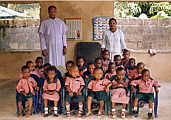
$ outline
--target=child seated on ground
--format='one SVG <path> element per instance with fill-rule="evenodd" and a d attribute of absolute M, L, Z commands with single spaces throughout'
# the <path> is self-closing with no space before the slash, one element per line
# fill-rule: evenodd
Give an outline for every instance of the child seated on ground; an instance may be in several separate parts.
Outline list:
<path fill-rule="evenodd" d="M 30 72 L 28 66 L 24 66 L 21 68 L 22 74 L 22 78 L 20 78 L 18 82 L 16 87 L 18 94 L 18 99 L 17 97 L 18 101 L 19 111 L 18 116 L 21 116 L 22 114 L 22 101 L 25 99 L 27 99 L 29 103 L 29 108 L 27 114 L 28 118 L 31 114 L 32 116 L 32 109 L 33 99 L 32 99 L 35 94 L 35 90 L 36 90 L 40 89 L 37 86 L 37 85 L 36 81 L 32 78 L 30 76 Z"/>
<path fill-rule="evenodd" d="M 126 69 L 127 75 L 127 77 L 130 81 L 135 79 L 136 77 L 136 72 L 137 72 L 135 60 L 134 58 L 131 58 L 130 57 L 129 62 Z"/>
<path fill-rule="evenodd" d="M 100 106 L 99 110 L 98 115 L 102 115 L 103 113 L 104 102 L 107 96 L 106 93 L 106 88 L 110 82 L 108 79 L 103 79 L 103 72 L 100 68 L 96 68 L 93 73 L 94 79 L 91 80 L 88 85 L 88 99 L 87 103 L 88 107 L 88 113 L 85 115 L 88 116 L 92 113 L 91 112 L 92 99 L 97 98 L 97 102 L 98 101 L 100 102 Z"/>
<path fill-rule="evenodd" d="M 103 52 L 102 61 L 104 73 L 105 72 L 108 70 L 108 66 L 111 61 L 109 58 L 109 54 L 110 54 L 108 50 L 104 50 Z"/>
<path fill-rule="evenodd" d="M 114 58 L 114 62 L 116 66 L 116 69 L 120 67 L 123 67 L 121 68 L 125 69 L 123 65 L 122 66 L 121 56 L 119 55 L 115 55 Z"/>
<path fill-rule="evenodd" d="M 108 85 L 107 90 L 108 93 L 110 85 L 112 88 L 111 103 L 112 101 L 112 114 L 113 118 L 116 118 L 116 112 L 115 105 L 116 103 L 120 103 L 122 104 L 122 108 L 121 117 L 124 118 L 125 118 L 126 104 L 130 103 L 129 102 L 129 97 L 127 95 L 128 83 L 128 79 L 125 78 L 125 72 L 123 68 L 119 67 L 116 71 L 116 76 L 111 77 L 110 79 L 112 82 L 112 83 Z"/>
<path fill-rule="evenodd" d="M 108 69 L 105 74 L 105 79 L 110 79 L 111 77 L 116 75 L 116 72 L 115 65 L 112 61 L 109 65 Z"/>
<path fill-rule="evenodd" d="M 78 117 L 81 117 L 82 116 L 83 108 L 83 100 L 82 91 L 84 87 L 85 84 L 83 78 L 79 75 L 79 71 L 78 67 L 74 65 L 75 66 L 72 66 L 69 70 L 69 72 L 70 76 L 67 76 L 66 79 L 65 83 L 66 93 L 66 108 L 68 118 L 70 115 L 70 106 L 71 102 L 75 101 L 74 100 L 74 98 L 77 102 L 78 101 L 79 108 Z"/>
<path fill-rule="evenodd" d="M 150 71 L 148 69 L 144 69 L 142 72 L 142 76 L 139 80 L 135 80 L 131 82 L 131 85 L 134 86 L 138 86 L 139 90 L 137 95 L 135 97 L 134 103 L 133 107 L 134 106 L 133 110 L 135 114 L 135 117 L 137 117 L 137 107 L 139 99 L 144 98 L 148 100 L 149 104 L 149 106 L 148 119 L 152 119 L 153 115 L 152 117 L 153 107 L 154 95 L 153 86 L 155 90 L 155 92 L 159 92 L 159 89 L 158 89 L 160 86 L 158 82 L 154 80 L 151 80 L 150 77 Z M 135 87 L 132 87 L 134 93 L 135 91 L 136 93 L 136 91 Z"/>
<path fill-rule="evenodd" d="M 96 58 L 95 61 L 95 68 L 100 68 L 103 72 L 103 67 L 102 64 L 103 66 L 102 59 L 100 58 Z"/>
<path fill-rule="evenodd" d="M 61 88 L 60 80 L 57 78 L 55 78 L 56 74 L 56 69 L 54 67 L 50 67 L 46 69 L 48 70 L 47 71 L 48 79 L 47 78 L 44 82 L 43 89 L 43 94 L 42 96 L 44 100 L 44 117 L 47 117 L 49 115 L 48 108 L 48 100 L 54 101 L 54 116 L 56 116 L 57 118 L 58 114 L 58 102 L 60 98 L 59 93 L 59 92 Z"/>
<path fill-rule="evenodd" d="M 86 60 L 82 57 L 77 57 L 76 62 L 76 63 L 78 67 L 80 76 L 82 76 L 84 72 L 88 71 L 87 70 L 87 67 L 85 61 Z"/>
<path fill-rule="evenodd" d="M 130 52 L 130 51 L 126 49 L 124 49 L 123 53 L 122 64 L 126 69 L 129 62 Z"/>

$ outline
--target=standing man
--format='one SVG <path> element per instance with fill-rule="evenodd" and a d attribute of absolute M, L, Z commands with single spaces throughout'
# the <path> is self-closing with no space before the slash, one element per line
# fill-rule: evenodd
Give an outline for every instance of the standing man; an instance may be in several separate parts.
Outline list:
<path fill-rule="evenodd" d="M 66 28 L 67 30 L 65 23 L 61 20 L 57 18 L 56 17 L 56 7 L 54 6 L 49 6 L 48 8 L 49 18 L 43 21 L 42 22 L 40 26 L 39 33 L 41 42 L 41 46 L 42 54 L 44 57 L 44 63 L 49 63 L 56 66 L 60 65 L 65 66 L 65 57 L 67 49 L 66 34 Z"/>
<path fill-rule="evenodd" d="M 116 25 L 117 25 L 117 23 L 116 19 L 112 18 L 109 21 L 109 27 L 111 28 L 103 33 L 103 38 L 101 46 L 102 53 L 105 49 L 108 50 L 109 50 L 110 54 L 110 58 L 112 61 L 113 63 L 114 56 L 117 55 L 121 55 L 121 50 L 127 49 L 126 48 L 126 46 L 123 33 L 120 29 L 118 29 Z"/>

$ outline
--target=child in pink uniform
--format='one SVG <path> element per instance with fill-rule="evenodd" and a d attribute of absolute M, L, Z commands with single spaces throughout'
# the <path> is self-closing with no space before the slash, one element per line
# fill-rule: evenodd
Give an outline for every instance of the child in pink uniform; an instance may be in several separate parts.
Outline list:
<path fill-rule="evenodd" d="M 108 68 L 109 68 L 106 73 L 105 75 L 105 79 L 110 79 L 111 77 L 116 75 L 116 73 L 115 64 L 112 62 L 110 63 Z"/>
<path fill-rule="evenodd" d="M 27 115 L 28 116 L 30 116 L 32 113 L 32 103 L 33 103 L 32 99 L 35 94 L 35 91 L 33 90 L 38 90 L 39 88 L 38 89 L 36 81 L 32 78 L 30 76 L 30 72 L 28 67 L 27 66 L 23 66 L 21 70 L 22 70 L 22 78 L 20 78 L 17 84 L 16 88 L 18 93 L 19 93 L 18 98 L 19 111 L 18 116 L 21 116 L 22 108 L 22 102 L 25 98 L 28 99 L 29 105 L 29 109 Z"/>
<path fill-rule="evenodd" d="M 130 51 L 126 49 L 124 49 L 123 53 L 122 64 L 126 69 L 129 62 L 130 52 Z"/>
<path fill-rule="evenodd" d="M 82 76 L 84 73 L 85 72 L 87 71 L 87 68 L 85 64 L 85 59 L 83 57 L 79 57 L 76 59 L 76 63 L 78 67 L 80 76 Z"/>
<path fill-rule="evenodd" d="M 103 63 L 101 58 L 96 58 L 95 61 L 95 68 L 100 68 L 103 72 Z"/>
<path fill-rule="evenodd" d="M 137 68 L 136 70 L 135 59 L 134 58 L 130 58 L 129 61 L 129 62 L 126 69 L 127 73 L 127 76 L 130 81 L 135 79 L 136 78 Z"/>
<path fill-rule="evenodd" d="M 66 90 L 66 108 L 68 118 L 70 115 L 70 104 L 74 98 L 75 99 L 78 101 L 79 107 L 78 117 L 81 117 L 82 116 L 83 108 L 83 102 L 82 89 L 83 89 L 85 84 L 83 78 L 79 75 L 79 71 L 77 66 L 73 65 L 75 66 L 72 66 L 69 70 L 70 77 L 69 75 L 68 77 L 67 75 L 65 84 Z"/>
<path fill-rule="evenodd" d="M 121 56 L 119 55 L 115 55 L 114 58 L 114 62 L 116 66 L 116 69 L 120 67 L 123 67 L 121 68 L 125 69 L 123 65 L 122 66 Z"/>
<path fill-rule="evenodd" d="M 121 103 L 122 104 L 122 108 L 121 117 L 124 118 L 125 118 L 125 113 L 126 103 L 127 105 L 129 101 L 129 97 L 127 95 L 128 83 L 128 79 L 125 78 L 125 73 L 124 69 L 120 67 L 120 69 L 119 67 L 116 71 L 116 76 L 114 76 L 111 78 L 109 79 L 113 82 L 112 83 L 108 85 L 107 90 L 108 91 L 109 91 L 109 87 L 112 86 L 112 90 L 113 88 L 111 97 L 112 105 L 112 115 L 114 119 L 116 116 L 115 104 L 117 103 Z"/>
<path fill-rule="evenodd" d="M 45 112 L 44 113 L 44 117 L 47 117 L 48 115 L 48 100 L 54 101 L 54 116 L 56 116 L 57 118 L 58 114 L 58 103 L 60 96 L 59 97 L 59 92 L 61 88 L 60 80 L 56 78 L 55 79 L 56 74 L 56 70 L 55 67 L 49 67 L 47 70 L 48 80 L 47 78 L 44 82 L 43 89 L 43 94 L 42 96 L 44 100 L 44 108 Z"/>
<path fill-rule="evenodd" d="M 103 68 L 103 70 L 105 73 L 108 69 L 109 64 L 111 61 L 109 58 L 109 51 L 108 50 L 104 50 L 103 52 L 102 61 L 103 67 L 102 65 Z"/>
<path fill-rule="evenodd" d="M 137 110 L 138 100 L 142 98 L 146 98 L 147 99 L 149 103 L 149 107 L 148 118 L 151 119 L 152 119 L 152 114 L 154 95 L 153 87 L 155 88 L 155 92 L 159 92 L 158 87 L 160 87 L 159 83 L 157 81 L 153 80 L 150 79 L 150 71 L 148 69 L 144 69 L 142 72 L 142 76 L 141 79 L 132 81 L 131 84 L 132 86 L 137 86 L 139 87 L 139 91 L 135 98 L 134 103 L 134 113 L 137 113 Z M 135 93 L 135 88 L 133 87 L 132 88 Z"/>
<path fill-rule="evenodd" d="M 100 68 L 96 68 L 93 73 L 94 79 L 91 80 L 88 85 L 88 102 L 87 100 L 88 108 L 88 113 L 85 115 L 88 116 L 91 114 L 91 108 L 92 100 L 93 98 L 97 98 L 97 101 L 100 101 L 100 106 L 99 110 L 98 115 L 102 115 L 103 112 L 104 102 L 106 98 L 106 91 L 105 91 L 108 84 L 110 84 L 110 81 L 107 79 L 102 79 L 103 73 L 103 72 Z"/>
<path fill-rule="evenodd" d="M 135 80 L 139 80 L 141 78 L 143 69 L 145 68 L 145 64 L 142 62 L 138 62 L 140 63 L 137 63 L 135 75 Z"/>

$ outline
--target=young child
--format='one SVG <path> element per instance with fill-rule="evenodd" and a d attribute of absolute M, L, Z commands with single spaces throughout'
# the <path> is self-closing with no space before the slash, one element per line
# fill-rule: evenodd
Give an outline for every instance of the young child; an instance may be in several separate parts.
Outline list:
<path fill-rule="evenodd" d="M 109 65 L 108 69 L 105 75 L 105 79 L 110 79 L 111 77 L 116 75 L 116 72 L 115 65 L 112 61 Z"/>
<path fill-rule="evenodd" d="M 30 72 L 28 66 L 24 66 L 21 68 L 22 74 L 22 78 L 20 78 L 17 84 L 16 88 L 18 93 L 19 93 L 18 96 L 18 101 L 19 111 L 18 116 L 21 116 L 22 114 L 22 102 L 24 99 L 28 99 L 29 105 L 29 109 L 27 114 L 28 118 L 32 113 L 32 107 L 33 101 L 32 99 L 35 94 L 35 91 L 33 90 L 38 90 L 39 88 L 38 89 L 36 81 L 32 78 L 30 76 Z"/>
<path fill-rule="evenodd" d="M 114 76 L 111 78 L 109 79 L 113 82 L 107 87 L 107 92 L 109 91 L 109 87 L 112 86 L 112 90 L 113 88 L 111 97 L 112 105 L 112 114 L 113 118 L 116 118 L 116 114 L 115 105 L 116 103 L 120 103 L 122 104 L 122 108 L 121 117 L 124 118 L 125 118 L 125 113 L 126 103 L 127 105 L 129 101 L 129 97 L 127 95 L 128 83 L 128 79 L 125 78 L 125 72 L 123 68 L 119 67 L 116 71 L 116 76 Z"/>
<path fill-rule="evenodd" d="M 83 57 L 79 57 L 76 59 L 76 63 L 78 67 L 80 76 L 82 76 L 84 72 L 88 71 L 87 70 L 87 68 L 85 64 L 85 59 Z"/>
<path fill-rule="evenodd" d="M 122 64 L 126 69 L 129 62 L 130 52 L 130 51 L 126 49 L 124 49 L 123 53 Z"/>
<path fill-rule="evenodd" d="M 95 61 L 95 68 L 100 68 L 103 72 L 103 69 L 102 64 L 103 66 L 102 59 L 100 58 L 96 58 Z"/>
<path fill-rule="evenodd" d="M 124 66 L 122 65 L 121 56 L 119 55 L 115 55 L 114 58 L 114 62 L 116 66 L 116 69 L 120 67 L 122 67 L 124 70 Z"/>
<path fill-rule="evenodd" d="M 103 53 L 102 59 L 103 69 L 105 73 L 108 69 L 109 64 L 111 61 L 109 58 L 109 51 L 108 50 L 104 50 Z"/>
<path fill-rule="evenodd" d="M 142 62 L 138 62 L 140 63 L 137 63 L 135 75 L 135 80 L 139 80 L 141 78 L 143 69 L 145 68 L 145 64 Z"/>
<path fill-rule="evenodd" d="M 134 58 L 130 58 L 129 61 L 129 62 L 126 69 L 127 75 L 127 77 L 130 81 L 135 79 L 136 77 L 136 73 L 137 71 L 135 63 L 136 65 L 135 60 Z"/>
<path fill-rule="evenodd" d="M 65 80 L 66 76 L 70 75 L 69 74 L 69 70 L 74 64 L 74 62 L 72 61 L 67 61 L 66 64 L 66 68 L 67 72 L 65 73 L 64 78 Z"/>
<path fill-rule="evenodd" d="M 70 115 L 70 104 L 74 98 L 75 99 L 78 101 L 79 108 L 78 117 L 81 117 L 82 116 L 83 108 L 83 102 L 82 89 L 83 89 L 85 84 L 83 78 L 79 75 L 79 71 L 78 67 L 74 65 L 75 66 L 72 66 L 69 70 L 69 72 L 70 76 L 67 76 L 66 79 L 65 83 L 66 91 L 66 108 L 68 118 Z"/>
<path fill-rule="evenodd" d="M 37 69 L 41 69 L 43 66 L 43 58 L 41 57 L 37 57 L 35 61 L 36 64 L 35 68 Z"/>
<path fill-rule="evenodd" d="M 110 85 L 110 81 L 107 79 L 102 79 L 103 75 L 103 71 L 100 68 L 96 68 L 93 73 L 94 79 L 91 80 L 88 85 L 88 99 L 87 103 L 88 107 L 88 113 L 85 115 L 88 116 L 91 114 L 91 108 L 92 100 L 93 98 L 97 98 L 97 101 L 100 101 L 100 106 L 99 110 L 98 115 L 102 115 L 103 113 L 104 102 L 106 98 L 106 91 L 105 91 L 107 86 L 108 86 L 109 83 Z"/>
<path fill-rule="evenodd" d="M 87 81 L 89 84 L 89 81 L 93 78 L 93 74 L 95 67 L 94 63 L 88 63 L 88 67 L 87 71 L 83 74 L 83 78 L 87 84 Z"/>
<path fill-rule="evenodd" d="M 55 78 L 56 74 L 56 70 L 55 68 L 51 66 L 52 67 L 47 68 L 47 70 L 48 80 L 47 78 L 44 82 L 43 89 L 43 94 L 42 96 L 44 100 L 44 117 L 47 117 L 48 115 L 48 100 L 54 101 L 54 116 L 56 116 L 57 118 L 58 114 L 58 103 L 60 96 L 59 97 L 59 92 L 61 88 L 60 80 L 57 78 Z"/>
<path fill-rule="evenodd" d="M 153 87 L 155 88 L 155 92 L 159 92 L 158 87 L 160 87 L 159 83 L 157 81 L 153 80 L 150 79 L 150 71 L 148 69 L 144 69 L 142 72 L 142 75 L 141 79 L 132 81 L 131 84 L 132 86 L 138 86 L 139 90 L 137 95 L 135 96 L 134 105 L 133 104 L 134 108 L 133 109 L 136 116 L 137 116 L 137 110 L 138 100 L 142 98 L 146 98 L 148 100 L 149 104 L 149 106 L 148 119 L 152 119 L 153 106 L 154 94 Z M 133 87 L 132 88 L 135 93 L 136 89 Z"/>

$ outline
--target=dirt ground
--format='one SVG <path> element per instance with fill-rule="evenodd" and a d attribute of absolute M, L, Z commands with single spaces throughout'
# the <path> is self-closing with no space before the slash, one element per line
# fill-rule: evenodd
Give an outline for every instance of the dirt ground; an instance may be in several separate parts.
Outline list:
<path fill-rule="evenodd" d="M 0 120 L 19 120 L 17 119 L 24 120 L 51 120 L 55 119 L 64 120 L 62 119 L 74 120 L 85 119 L 94 120 L 98 119 L 99 120 L 103 120 L 112 119 L 111 117 L 107 116 L 103 116 L 97 117 L 99 116 L 94 115 L 87 117 L 78 118 L 75 116 L 69 117 L 71 118 L 67 118 L 63 115 L 61 115 L 57 118 L 52 117 L 54 116 L 50 116 L 46 118 L 42 117 L 42 115 L 41 114 L 35 115 L 30 116 L 32 117 L 27 118 L 23 117 L 17 118 L 16 115 L 16 111 L 15 96 L 15 92 L 16 80 L 0 80 L 0 104 Z M 171 92 L 170 94 L 171 88 L 171 82 L 162 82 L 161 84 L 162 86 L 160 90 L 159 99 L 159 106 L 158 111 L 159 117 L 154 119 L 159 120 L 171 120 Z M 134 118 L 134 117 L 129 115 L 125 120 L 145 120 L 147 119 L 148 105 L 145 105 L 143 109 L 142 107 L 140 110 L 140 114 L 138 118 Z M 120 118 L 115 119 L 118 120 L 120 120 Z"/>

